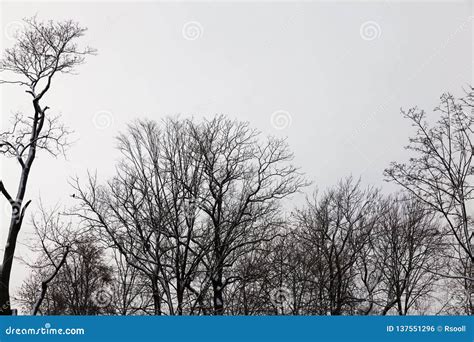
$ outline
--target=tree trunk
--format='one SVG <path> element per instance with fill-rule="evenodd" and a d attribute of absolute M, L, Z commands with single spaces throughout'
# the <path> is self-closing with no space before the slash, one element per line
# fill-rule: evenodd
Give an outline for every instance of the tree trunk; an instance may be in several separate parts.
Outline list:
<path fill-rule="evenodd" d="M 12 315 L 11 306 L 10 308 L 9 292 L 8 283 L 5 283 L 3 279 L 0 282 L 0 315 Z M 2 279 L 3 277 L 3 271 L 1 275 Z"/>
<path fill-rule="evenodd" d="M 472 317 L 474 314 L 474 262 L 474 258 L 470 256 L 470 262 L 468 261 L 469 264 L 467 274 L 467 278 L 468 278 L 465 282 L 465 286 L 467 294 L 467 298 L 469 307 L 469 313 Z"/>
<path fill-rule="evenodd" d="M 44 122 L 44 115 L 38 103 L 39 99 L 35 99 L 33 103 L 35 110 L 34 122 L 32 128 L 30 141 L 31 145 L 26 161 L 22 166 L 21 174 L 16 197 L 14 201 L 3 187 L 2 191 L 12 205 L 12 211 L 9 230 L 8 237 L 5 247 L 3 261 L 1 266 L 0 283 L 0 315 L 12 315 L 9 290 L 11 270 L 16 247 L 17 239 L 22 223 L 25 211 L 31 201 L 28 201 L 22 208 L 22 204 L 26 191 L 30 170 L 36 155 L 36 140 Z M 42 117 L 38 117 L 41 113 Z"/>
<path fill-rule="evenodd" d="M 61 268 L 64 264 L 69 253 L 69 247 L 67 247 L 65 252 L 61 260 L 57 266 L 55 266 L 55 270 L 53 272 L 48 278 L 42 281 L 41 286 L 41 291 L 40 295 L 37 300 L 32 311 L 32 315 L 37 315 L 37 314 L 46 295 L 47 290 L 50 282 L 55 278 Z"/>
<path fill-rule="evenodd" d="M 152 281 L 152 295 L 154 307 L 154 315 L 161 315 L 161 298 L 158 285 L 158 280 L 156 276 L 152 276 L 151 283 Z"/>
<path fill-rule="evenodd" d="M 178 279 L 176 288 L 177 306 L 177 313 L 179 316 L 183 315 L 183 304 L 184 290 L 183 281 Z"/>
<path fill-rule="evenodd" d="M 223 290 L 223 276 L 222 267 L 218 265 L 218 269 L 212 281 L 213 291 L 213 296 L 214 314 L 217 315 L 223 315 L 224 313 Z"/>
<path fill-rule="evenodd" d="M 13 212 L 10 226 L 9 233 L 7 241 L 5 248 L 3 262 L 1 266 L 0 279 L 0 315 L 12 315 L 11 306 L 9 288 L 11 271 L 12 267 L 18 234 L 21 226 L 21 218 L 17 218 Z"/>

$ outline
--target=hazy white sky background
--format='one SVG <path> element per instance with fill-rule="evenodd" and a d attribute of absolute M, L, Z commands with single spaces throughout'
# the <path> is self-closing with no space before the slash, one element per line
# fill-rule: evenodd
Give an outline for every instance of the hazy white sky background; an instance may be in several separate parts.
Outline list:
<path fill-rule="evenodd" d="M 320 189 L 333 185 L 341 178 L 351 174 L 377 186 L 394 187 L 383 183 L 382 171 L 392 161 L 407 158 L 403 148 L 411 132 L 409 124 L 400 116 L 399 109 L 417 105 L 430 111 L 437 105 L 439 96 L 446 90 L 461 96 L 463 86 L 473 83 L 473 6 L 471 1 L 421 2 L 414 3 L 385 1 L 375 2 L 262 1 L 230 2 L 54 2 L 0 2 L 2 50 L 12 45 L 11 34 L 22 18 L 37 14 L 40 19 L 73 19 L 89 29 L 82 42 L 98 49 L 98 56 L 88 58 L 86 64 L 78 68 L 78 75 L 58 76 L 43 105 L 49 105 L 51 113 L 62 113 L 64 122 L 75 131 L 76 142 L 68 151 L 66 158 L 53 159 L 43 153 L 39 155 L 31 175 L 27 197 L 37 203 L 40 195 L 46 205 L 72 203 L 68 178 L 76 175 L 83 177 L 87 170 L 97 171 L 101 179 L 112 176 L 118 155 L 114 148 L 114 138 L 132 119 L 145 117 L 159 120 L 168 115 L 193 116 L 197 119 L 223 113 L 235 118 L 248 121 L 266 135 L 285 136 L 296 156 L 295 162 Z M 31 111 L 30 96 L 17 86 L 1 86 L 1 128 L 6 130 L 12 111 Z M 1 177 L 12 192 L 16 187 L 17 164 L 1 158 Z M 0 201 L 2 248 L 8 225 L 6 202 L 2 197 Z M 17 263 L 13 275 L 14 288 L 18 288 L 26 274 L 26 268 Z M 286 119 L 283 129 L 271 121 L 275 112 Z M 27 221 L 20 235 L 20 242 L 24 242 L 31 229 Z M 21 245 L 17 255 L 27 256 L 29 250 Z"/>

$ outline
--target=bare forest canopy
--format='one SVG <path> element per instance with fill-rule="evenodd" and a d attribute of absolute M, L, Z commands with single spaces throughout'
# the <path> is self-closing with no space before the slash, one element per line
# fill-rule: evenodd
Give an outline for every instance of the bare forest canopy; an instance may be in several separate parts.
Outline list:
<path fill-rule="evenodd" d="M 301 169 L 293 164 L 293 153 L 285 139 L 264 136 L 250 124 L 221 115 L 205 120 L 168 117 L 160 121 L 135 120 L 109 144 L 116 144 L 121 156 L 113 177 L 101 183 L 92 172 L 87 179 L 73 178 L 71 184 L 75 206 L 68 208 L 40 208 L 26 217 L 30 200 L 25 197 L 37 152 L 57 156 L 66 152 L 70 132 L 43 102 L 56 78 L 76 71 L 96 50 L 77 43 L 87 30 L 74 21 L 43 22 L 31 17 L 17 37 L 15 45 L 3 51 L 0 67 L 3 84 L 21 87 L 31 102 L 31 114 L 15 114 L 10 130 L 0 133 L 1 158 L 13 158 L 19 164 L 19 184 L 0 184 L 1 197 L 12 205 L 9 232 L 0 269 L 0 312 L 12 315 L 10 276 L 18 237 L 23 224 L 31 224 L 36 232 L 33 250 L 38 257 L 20 291 L 15 294 L 16 302 L 24 313 L 51 315 L 300 315 L 473 314 L 473 223 L 468 207 L 472 202 L 474 89 L 470 87 L 461 98 L 443 93 L 439 106 L 431 114 L 415 107 L 401 112 L 414 128 L 407 147 L 410 160 L 389 164 L 384 173 L 385 180 L 399 184 L 400 192 L 385 196 L 380 189 L 362 186 L 358 178 L 348 177 L 319 193 Z M 299 208 L 290 211 L 284 203 L 303 190 L 312 193 Z M 438 118 L 431 125 L 428 116 Z"/>

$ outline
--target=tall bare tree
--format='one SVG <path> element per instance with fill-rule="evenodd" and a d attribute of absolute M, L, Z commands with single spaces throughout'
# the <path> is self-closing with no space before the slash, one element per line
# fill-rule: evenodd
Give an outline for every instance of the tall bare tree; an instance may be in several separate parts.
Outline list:
<path fill-rule="evenodd" d="M 117 174 L 105 187 L 101 187 L 91 178 L 88 187 L 84 189 L 77 181 L 75 185 L 78 197 L 81 201 L 82 217 L 88 224 L 105 232 L 112 247 L 117 249 L 131 266 L 137 269 L 149 279 L 154 305 L 153 314 L 183 314 L 186 291 L 190 291 L 195 301 L 200 299 L 199 291 L 194 288 L 197 284 L 195 280 L 198 269 L 207 249 L 200 232 L 197 207 L 193 200 L 194 196 L 200 192 L 201 169 L 199 158 L 195 159 L 188 128 L 192 121 L 168 119 L 163 121 L 161 127 L 154 121 L 139 121 L 130 125 L 127 131 L 119 136 L 118 140 L 123 159 L 117 169 Z"/>
<path fill-rule="evenodd" d="M 4 183 L 0 180 L 0 191 L 11 206 L 12 210 L 7 241 L 5 246 L 2 264 L 0 266 L 0 314 L 11 314 L 10 295 L 10 277 L 18 236 L 29 201 L 24 202 L 29 176 L 38 150 L 45 150 L 55 156 L 63 152 L 68 143 L 67 137 L 69 132 L 60 122 L 58 118 L 47 114 L 49 107 L 42 105 L 42 100 L 51 88 L 54 77 L 58 74 L 67 74 L 73 72 L 77 66 L 83 63 L 86 55 L 94 53 L 94 49 L 86 48 L 82 49 L 77 46 L 76 40 L 85 34 L 86 30 L 73 21 L 56 22 L 50 21 L 44 23 L 33 18 L 24 20 L 24 29 L 16 34 L 16 43 L 10 48 L 6 49 L 0 63 L 0 71 L 5 76 L 0 83 L 5 84 L 15 84 L 24 88 L 29 95 L 32 102 L 32 114 L 27 116 L 16 114 L 13 119 L 12 130 L 0 133 L 0 151 L 2 155 L 15 158 L 20 166 L 20 176 L 15 195 L 11 194 Z"/>
<path fill-rule="evenodd" d="M 434 125 L 430 125 L 425 111 L 414 108 L 402 112 L 405 117 L 410 120 L 416 131 L 406 149 L 413 153 L 408 163 L 400 163 L 394 162 L 385 172 L 387 179 L 398 184 L 422 201 L 428 208 L 438 213 L 443 219 L 447 227 L 445 234 L 447 244 L 451 244 L 453 249 L 452 255 L 456 256 L 456 263 L 461 266 L 456 273 L 451 272 L 445 276 L 457 278 L 464 282 L 465 294 L 465 305 L 469 314 L 474 314 L 474 306 L 471 285 L 474 279 L 474 263 L 473 244 L 474 234 L 472 218 L 468 211 L 468 206 L 473 199 L 473 191 L 472 178 L 474 174 L 473 161 L 474 151 L 473 147 L 474 107 L 474 91 L 473 87 L 463 98 L 459 99 L 450 94 L 441 95 L 441 103 L 434 111 L 440 115 L 439 119 Z M 451 271 L 457 269 L 453 267 Z"/>
<path fill-rule="evenodd" d="M 151 121 L 140 121 L 132 124 L 127 132 L 119 136 L 119 148 L 124 158 L 117 169 L 117 174 L 104 188 L 91 178 L 86 188 L 75 182 L 77 196 L 81 201 L 80 216 L 92 226 L 105 231 L 113 246 L 125 257 L 128 263 L 147 276 L 151 284 L 154 301 L 154 314 L 179 314 L 188 313 L 209 312 L 224 314 L 224 291 L 226 286 L 238 279 L 228 273 L 235 262 L 265 241 L 272 239 L 275 226 L 279 223 L 279 200 L 297 191 L 306 184 L 302 177 L 290 163 L 292 156 L 283 140 L 272 138 L 260 144 L 258 139 L 259 133 L 249 128 L 248 124 L 233 121 L 221 116 L 199 124 L 192 120 L 166 119 L 160 125 Z M 207 303 L 212 291 L 212 304 Z"/>
<path fill-rule="evenodd" d="M 307 183 L 296 167 L 291 164 L 293 157 L 285 140 L 274 138 L 262 139 L 259 132 L 250 128 L 248 123 L 235 121 L 222 116 L 218 116 L 198 126 L 194 126 L 192 137 L 198 147 L 198 153 L 203 159 L 203 191 L 196 195 L 200 208 L 208 219 L 208 235 L 211 243 L 211 250 L 206 260 L 206 264 L 212 285 L 214 314 L 220 315 L 225 313 L 224 295 L 225 287 L 237 279 L 226 272 L 238 260 L 264 242 L 275 238 L 275 229 L 282 223 L 279 213 L 281 200 L 299 191 Z"/>

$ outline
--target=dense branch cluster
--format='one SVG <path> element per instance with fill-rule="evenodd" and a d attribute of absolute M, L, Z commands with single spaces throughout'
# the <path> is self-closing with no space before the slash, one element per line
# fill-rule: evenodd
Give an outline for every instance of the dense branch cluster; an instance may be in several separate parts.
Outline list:
<path fill-rule="evenodd" d="M 35 17 L 24 20 L 25 29 L 16 33 L 16 43 L 13 47 L 5 49 L 4 55 L 0 63 L 0 72 L 9 72 L 15 76 L 9 79 L 3 79 L 0 83 L 9 83 L 18 84 L 26 87 L 28 92 L 35 98 L 40 99 L 49 89 L 53 76 L 58 73 L 72 73 L 76 67 L 84 62 L 86 56 L 95 53 L 94 49 L 88 47 L 80 49 L 75 41 L 84 35 L 86 29 L 81 27 L 75 22 L 70 20 L 62 22 L 39 22 Z"/>
<path fill-rule="evenodd" d="M 403 113 L 411 122 L 416 131 L 406 149 L 413 154 L 408 163 L 393 163 L 385 172 L 388 179 L 397 183 L 423 203 L 429 210 L 435 213 L 443 220 L 443 233 L 447 238 L 446 244 L 450 246 L 449 253 L 451 259 L 455 259 L 450 270 L 443 276 L 455 279 L 462 284 L 464 303 L 469 313 L 474 314 L 474 235 L 472 215 L 472 209 L 473 191 L 472 178 L 474 174 L 473 158 L 474 154 L 473 136 L 474 116 L 474 88 L 471 87 L 462 99 L 456 99 L 452 94 L 444 94 L 441 98 L 441 105 L 434 110 L 441 116 L 435 125 L 429 125 L 425 111 L 414 108 Z"/>
<path fill-rule="evenodd" d="M 321 193 L 315 192 L 304 204 L 289 215 L 285 214 L 286 198 L 308 185 L 297 168 L 291 165 L 292 154 L 284 140 L 273 138 L 264 139 L 246 123 L 218 116 L 211 120 L 166 119 L 159 123 L 147 120 L 134 122 L 118 138 L 118 147 L 122 155 L 115 177 L 101 185 L 93 174 L 85 185 L 77 178 L 73 184 L 78 205 L 74 212 L 96 247 L 104 251 L 99 261 L 113 267 L 107 282 L 109 301 L 102 308 L 93 303 L 79 314 L 118 314 L 191 315 L 214 314 L 246 315 L 281 314 L 341 315 L 345 314 L 372 315 L 423 313 L 466 313 L 470 310 L 457 279 L 445 278 L 453 269 L 451 236 L 445 232 L 442 218 L 411 193 L 384 196 L 378 189 L 363 186 L 351 176 Z M 52 289 L 47 299 L 52 308 L 64 307 L 63 314 L 78 313 L 55 299 L 55 291 L 63 292 L 60 287 Z M 24 288 L 24 308 L 31 308 L 31 292 L 38 277 L 35 273 Z M 441 300 L 438 295 L 444 291 L 452 295 L 448 301 Z M 42 313 L 58 313 L 47 306 Z M 55 281 L 65 282 L 60 274 Z"/>

